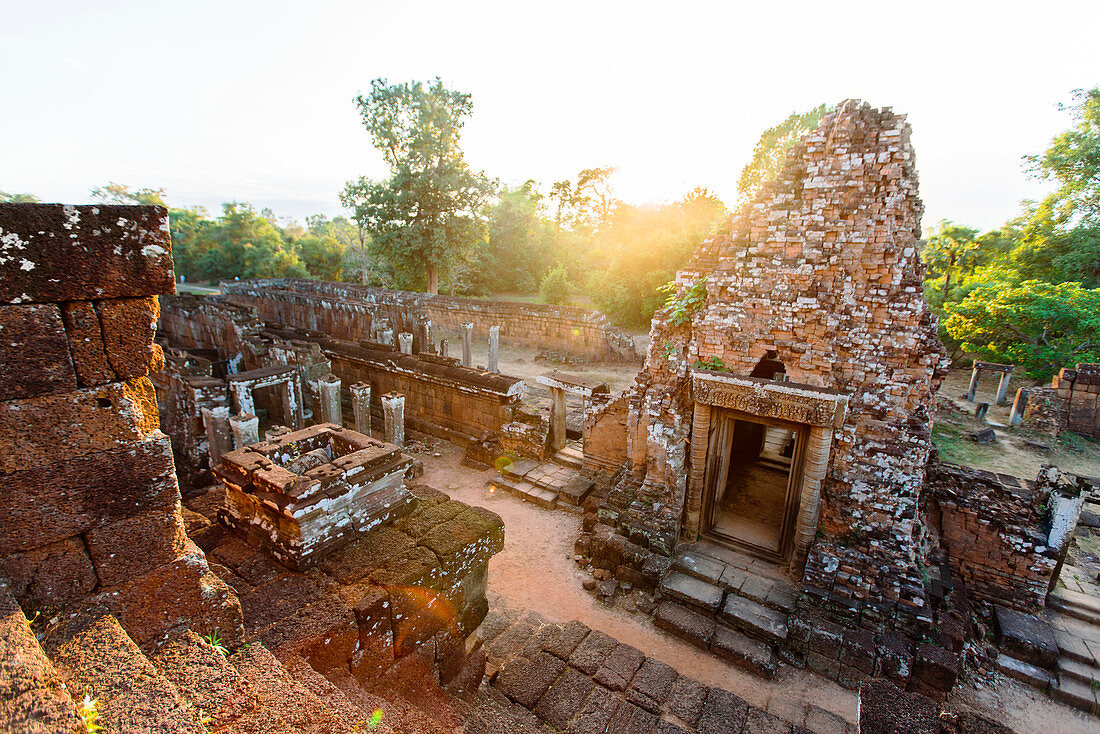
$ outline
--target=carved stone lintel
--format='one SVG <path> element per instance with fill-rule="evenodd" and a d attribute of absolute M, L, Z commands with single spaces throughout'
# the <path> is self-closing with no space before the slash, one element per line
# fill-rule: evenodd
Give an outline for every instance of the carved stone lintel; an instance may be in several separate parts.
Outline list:
<path fill-rule="evenodd" d="M 693 375 L 693 398 L 695 402 L 735 410 L 760 417 L 776 419 L 815 426 L 841 427 L 848 401 L 845 395 L 830 390 L 792 383 L 777 383 L 773 381 L 696 371 Z"/>

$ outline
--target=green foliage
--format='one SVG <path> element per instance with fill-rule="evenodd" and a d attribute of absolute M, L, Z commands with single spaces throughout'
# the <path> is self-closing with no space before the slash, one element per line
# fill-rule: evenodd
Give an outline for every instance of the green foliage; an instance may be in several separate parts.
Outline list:
<path fill-rule="evenodd" d="M 345 185 L 340 201 L 354 212 L 353 218 L 370 235 L 373 254 L 389 263 L 402 287 L 424 285 L 430 293 L 438 292 L 440 271 L 449 271 L 470 258 L 475 245 L 482 239 L 482 206 L 493 186 L 483 174 L 470 171 L 458 142 L 464 118 L 472 112 L 471 95 L 446 89 L 438 78 L 428 85 L 418 82 L 391 85 L 381 78 L 372 81 L 370 93 L 355 98 L 365 127 L 390 168 L 390 178 L 376 181 L 362 177 Z"/>
<path fill-rule="evenodd" d="M 0 203 L 37 203 L 40 201 L 37 196 L 27 193 L 10 193 L 0 190 Z"/>
<path fill-rule="evenodd" d="M 219 636 L 218 630 L 214 630 L 213 632 L 203 636 L 203 639 L 212 647 L 224 657 L 228 657 L 228 650 Z"/>
<path fill-rule="evenodd" d="M 78 714 L 88 734 L 95 734 L 103 730 L 102 726 L 98 722 L 100 715 L 98 708 L 98 700 L 94 698 L 90 693 L 85 693 L 77 706 Z"/>
<path fill-rule="evenodd" d="M 699 312 L 705 304 L 707 292 L 706 287 L 707 280 L 705 276 L 695 281 L 690 287 L 679 293 L 677 285 L 674 281 L 668 283 L 657 290 L 669 294 L 664 306 L 670 324 L 675 327 L 689 323 L 693 315 Z"/>
<path fill-rule="evenodd" d="M 951 297 L 951 277 L 972 274 L 979 262 L 981 252 L 977 240 L 979 230 L 958 225 L 946 220 L 942 220 L 937 231 L 927 240 L 922 250 L 922 257 L 928 269 L 929 276 L 933 278 L 944 277 L 942 292 L 945 300 Z"/>
<path fill-rule="evenodd" d="M 704 369 L 714 371 L 722 371 L 726 372 L 730 371 L 729 369 L 722 359 L 716 356 L 712 356 L 704 359 L 698 360 L 692 365 L 697 369 Z"/>
<path fill-rule="evenodd" d="M 92 198 L 107 204 L 136 205 L 151 205 L 167 207 L 164 197 L 165 189 L 143 188 L 131 191 L 128 186 L 109 181 L 106 185 L 92 189 L 91 194 Z"/>
<path fill-rule="evenodd" d="M 476 277 L 471 278 L 471 286 L 478 292 L 533 292 L 562 251 L 560 244 L 565 238 L 559 236 L 558 228 L 544 213 L 544 198 L 532 179 L 517 188 L 502 187 L 487 210 L 487 240 L 477 253 Z"/>
<path fill-rule="evenodd" d="M 961 302 L 947 304 L 948 319 L 945 326 L 949 334 L 960 342 L 963 349 L 992 361 L 1022 365 L 1030 376 L 1038 380 L 1048 378 L 1063 366 L 1077 362 L 1100 361 L 1100 290 L 1087 290 L 1077 283 L 1055 284 L 1032 280 L 1013 285 L 1002 283 L 976 288 Z"/>
<path fill-rule="evenodd" d="M 541 299 L 545 303 L 559 305 L 567 302 L 573 290 L 573 286 L 570 282 L 566 269 L 560 264 L 556 264 L 541 281 L 540 288 Z"/>
<path fill-rule="evenodd" d="M 740 201 L 745 202 L 754 198 L 764 184 L 778 175 L 786 158 L 787 151 L 794 145 L 808 132 L 815 129 L 828 111 L 826 105 L 822 104 L 811 110 L 801 113 L 792 113 L 781 123 L 763 132 L 755 146 L 752 160 L 743 168 L 738 181 L 738 193 Z"/>

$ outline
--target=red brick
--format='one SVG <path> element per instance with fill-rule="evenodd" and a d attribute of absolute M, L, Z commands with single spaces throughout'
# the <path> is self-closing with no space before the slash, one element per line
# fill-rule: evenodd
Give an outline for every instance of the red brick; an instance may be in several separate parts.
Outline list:
<path fill-rule="evenodd" d="M 68 602 L 84 598 L 96 588 L 96 577 L 94 568 L 79 537 L 75 537 L 23 553 L 13 553 L 0 559 L 0 575 L 6 579 L 12 592 L 29 612 L 57 608 Z"/>
<path fill-rule="evenodd" d="M 92 303 L 88 301 L 78 301 L 61 304 L 62 316 L 78 380 L 81 385 L 88 386 L 100 385 L 116 379 L 107 357 L 99 317 Z"/>
<path fill-rule="evenodd" d="M 100 582 L 104 586 L 112 586 L 120 584 L 174 560 L 185 552 L 187 540 L 179 505 L 173 507 L 145 512 L 139 515 L 95 528 L 85 535 L 88 551 Z"/>
<path fill-rule="evenodd" d="M 58 306 L 52 305 L 0 305 L 0 367 L 0 400 L 25 398 L 74 390 L 77 386 L 76 376 Z"/>
<path fill-rule="evenodd" d="M 160 347 L 153 343 L 159 311 L 159 303 L 155 297 L 135 299 L 120 299 L 97 302 L 96 307 L 99 316 L 107 358 L 114 373 L 121 379 L 137 377 L 163 369 L 163 354 Z"/>

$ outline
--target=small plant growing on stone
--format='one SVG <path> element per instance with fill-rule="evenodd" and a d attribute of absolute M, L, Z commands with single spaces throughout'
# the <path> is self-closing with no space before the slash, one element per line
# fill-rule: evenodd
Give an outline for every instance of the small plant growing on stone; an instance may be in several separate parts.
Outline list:
<path fill-rule="evenodd" d="M 674 327 L 689 323 L 693 315 L 699 312 L 705 304 L 707 292 L 706 287 L 707 280 L 705 276 L 694 282 L 682 295 L 677 296 L 677 286 L 674 280 L 658 288 L 658 292 L 668 294 L 664 307 L 668 314 L 669 323 Z"/>
<path fill-rule="evenodd" d="M 102 731 L 102 727 L 98 722 L 99 717 L 98 706 L 98 700 L 94 698 L 87 691 L 78 705 L 78 713 L 88 734 L 95 734 Z"/>
<path fill-rule="evenodd" d="M 662 344 L 665 360 L 670 359 L 677 350 L 673 342 L 667 340 Z"/>
<path fill-rule="evenodd" d="M 228 657 L 229 651 L 220 638 L 218 630 L 214 630 L 213 632 L 203 636 L 203 639 L 224 657 Z"/>
<path fill-rule="evenodd" d="M 368 722 L 368 731 L 374 732 L 381 723 L 384 715 L 382 709 L 378 708 L 372 712 Z"/>
<path fill-rule="evenodd" d="M 722 359 L 716 356 L 712 356 L 701 360 L 697 360 L 693 366 L 697 369 L 704 369 L 712 371 L 729 371 L 729 369 Z"/>

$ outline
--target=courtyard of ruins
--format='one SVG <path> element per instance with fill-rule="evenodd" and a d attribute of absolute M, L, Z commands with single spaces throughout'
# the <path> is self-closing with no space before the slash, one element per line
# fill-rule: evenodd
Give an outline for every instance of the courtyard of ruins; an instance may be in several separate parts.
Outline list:
<path fill-rule="evenodd" d="M 700 243 L 646 333 L 629 333 L 591 309 L 419 293 L 300 278 L 225 280 L 215 294 L 177 293 L 166 211 L 152 206 L 0 204 L 0 699 L 0 726 L 16 732 L 90 732 L 89 715 L 106 732 L 270 733 L 345 732 L 716 734 L 1096 731 L 1100 705 L 1100 364 L 1068 364 L 1048 385 L 1026 380 L 1013 365 L 984 362 L 953 369 L 925 296 L 918 244 L 923 210 L 908 121 L 891 110 L 848 99 L 791 148 L 780 171 L 722 230 Z"/>

